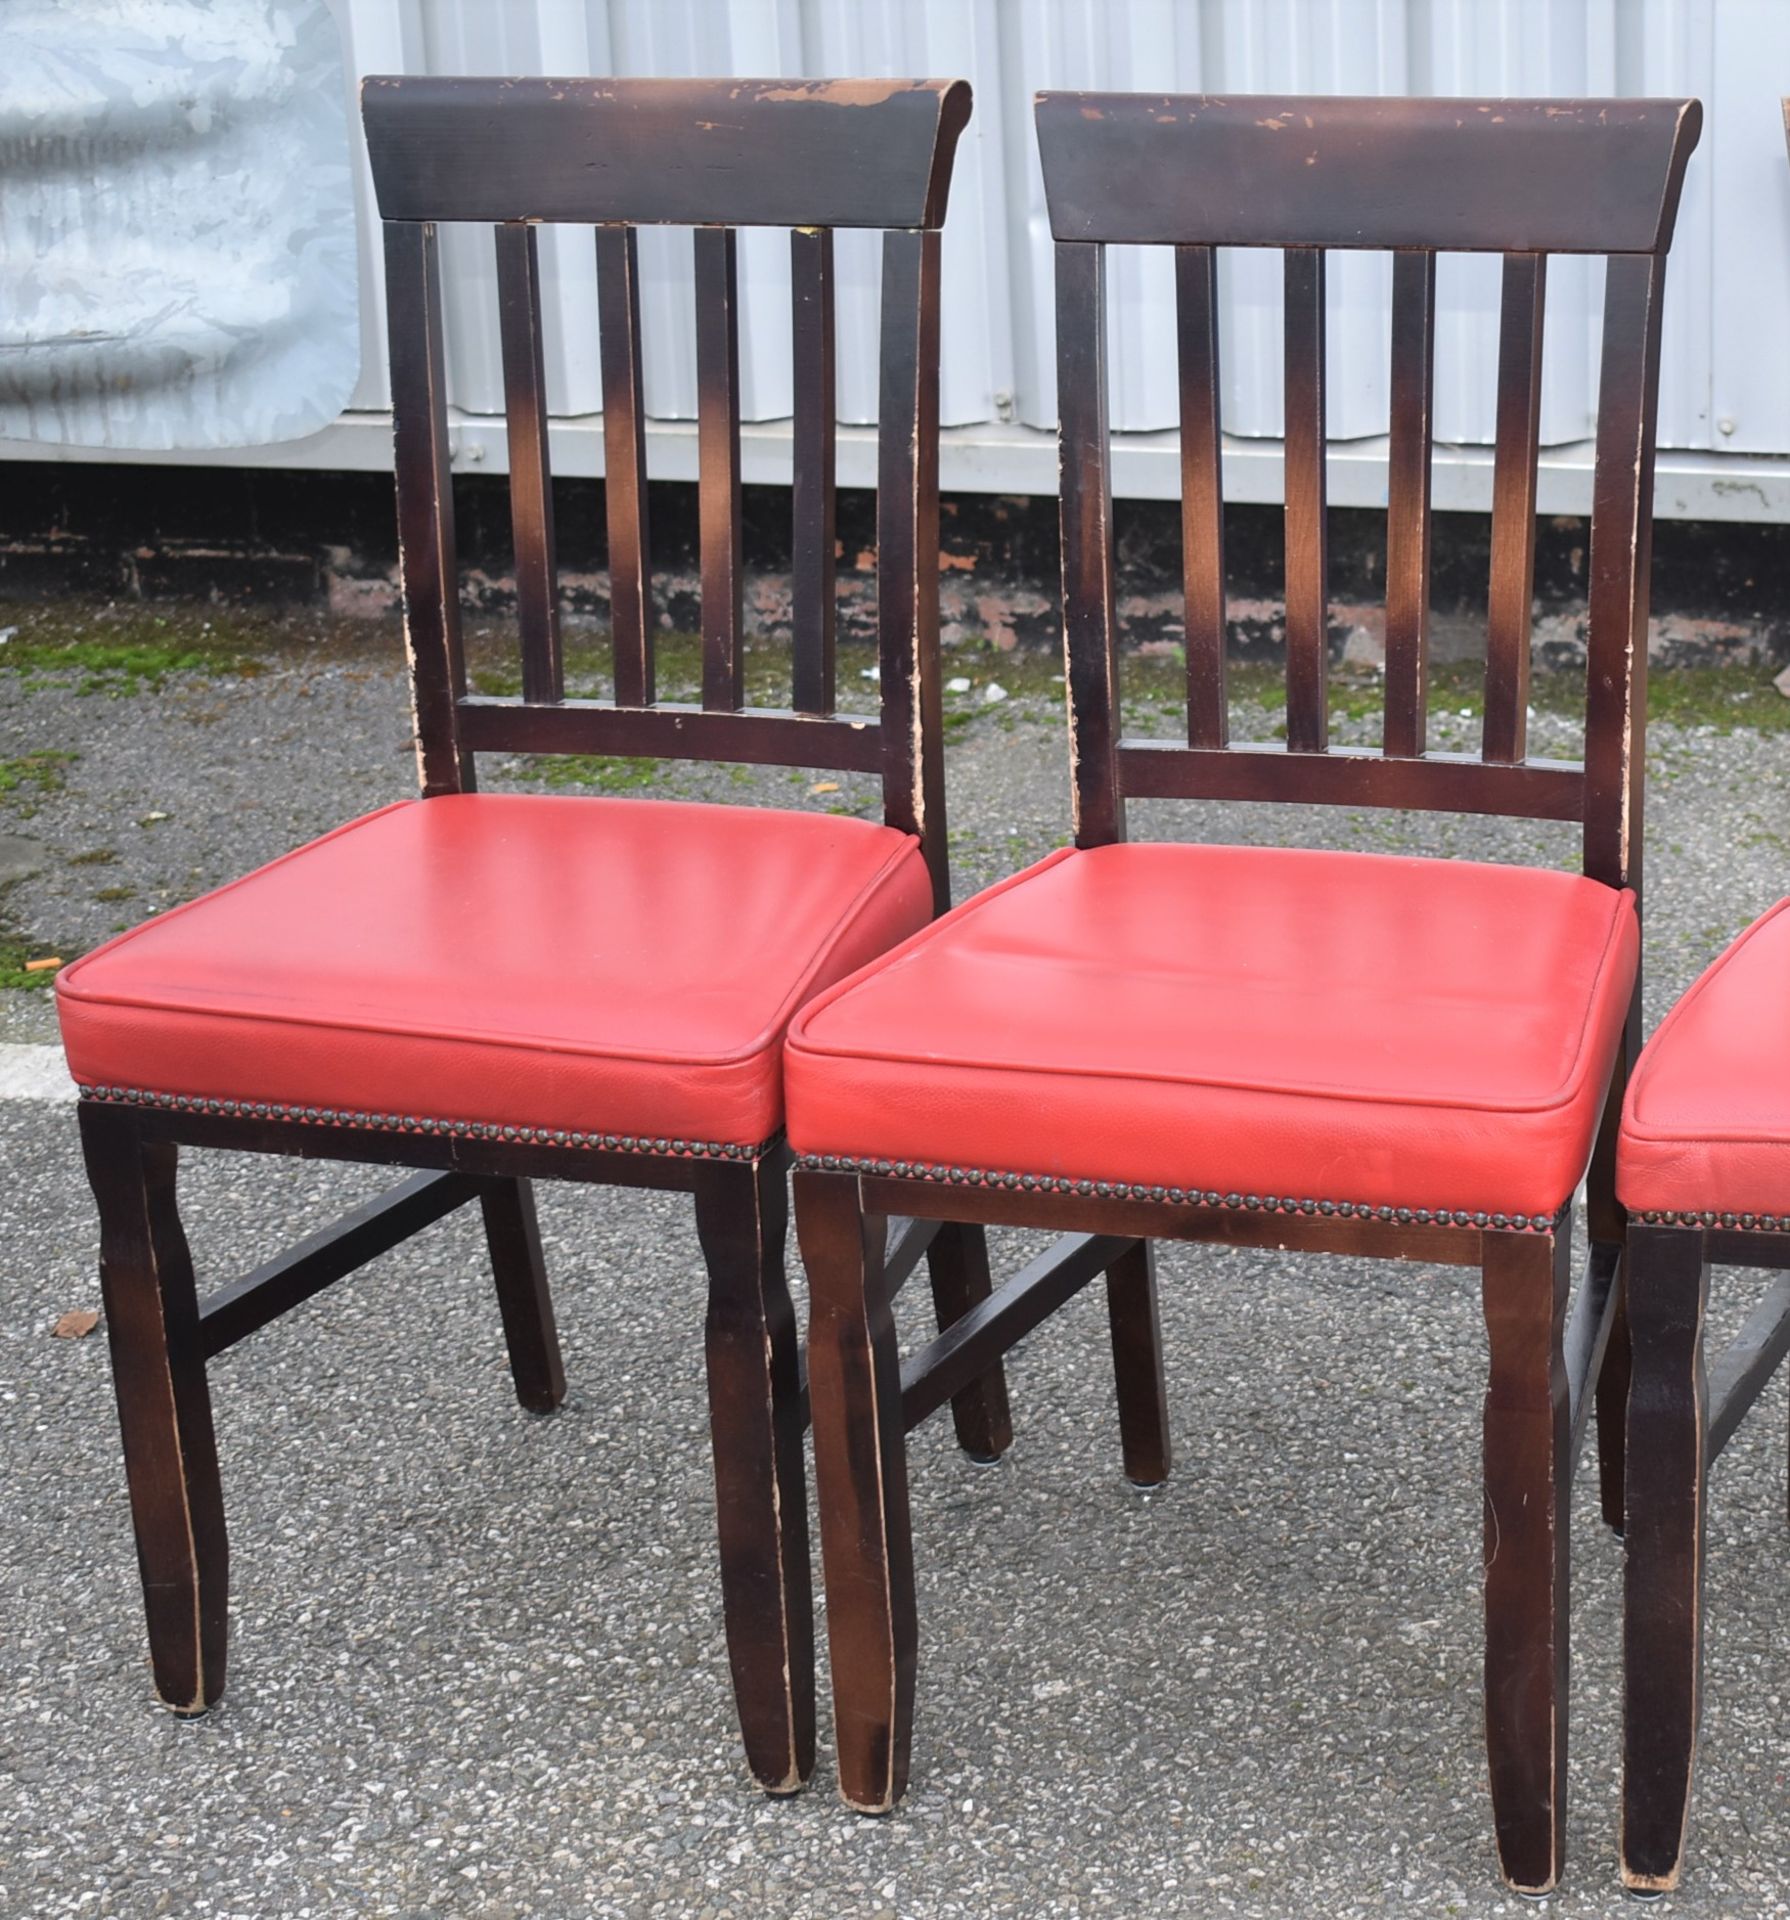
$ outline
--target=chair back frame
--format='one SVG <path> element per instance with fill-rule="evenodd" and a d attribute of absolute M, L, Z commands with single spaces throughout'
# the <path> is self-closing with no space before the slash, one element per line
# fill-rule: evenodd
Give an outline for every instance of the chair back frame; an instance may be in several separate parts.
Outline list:
<path fill-rule="evenodd" d="M 922 840 L 939 909 L 949 904 L 937 650 L 939 241 L 955 147 L 971 108 L 964 82 L 369 78 L 363 83 L 363 115 L 384 237 L 405 630 L 423 795 L 469 791 L 478 753 L 576 752 L 814 767 L 880 775 L 886 821 Z M 519 699 L 469 694 L 460 633 L 436 223 L 447 218 L 494 224 L 523 676 Z M 613 702 L 565 698 L 559 634 L 536 228 L 547 221 L 595 228 L 615 694 Z M 694 225 L 703 686 L 699 705 L 661 702 L 655 692 L 636 229 L 648 224 Z M 737 228 L 790 227 L 794 330 L 792 706 L 751 710 L 744 702 Z M 884 231 L 877 518 L 880 717 L 835 713 L 835 400 L 833 228 Z"/>
<path fill-rule="evenodd" d="M 1122 838 L 1127 797 L 1254 799 L 1486 813 L 1582 822 L 1585 873 L 1613 887 L 1639 887 L 1651 501 L 1663 273 L 1685 167 L 1701 126 L 1694 100 L 1540 101 L 1183 97 L 1043 92 L 1036 103 L 1046 197 L 1056 248 L 1064 611 L 1077 844 Z M 1120 728 L 1102 257 L 1108 243 L 1168 245 L 1176 250 L 1189 722 L 1185 743 L 1125 738 Z M 1216 259 L 1218 246 L 1285 250 L 1286 744 L 1231 742 L 1227 727 Z M 1480 755 L 1432 752 L 1426 741 L 1436 253 L 1495 252 L 1503 258 L 1485 724 Z M 1332 747 L 1328 735 L 1324 255 L 1333 248 L 1393 251 L 1385 721 L 1380 751 Z M 1585 760 L 1581 763 L 1531 757 L 1526 736 L 1545 267 L 1549 252 L 1608 255 L 1593 499 Z"/>

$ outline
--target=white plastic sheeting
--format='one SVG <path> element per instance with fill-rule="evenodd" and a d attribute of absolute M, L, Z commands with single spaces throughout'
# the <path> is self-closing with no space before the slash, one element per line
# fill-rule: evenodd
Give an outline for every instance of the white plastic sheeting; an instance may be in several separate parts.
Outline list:
<path fill-rule="evenodd" d="M 0 0 L 0 435 L 40 443 L 146 450 L 226 448 L 305 437 L 334 420 L 349 398 L 360 370 L 355 217 L 340 35 L 325 0 Z"/>
<path fill-rule="evenodd" d="M 944 251 L 943 481 L 947 487 L 1047 491 L 1055 485 L 1051 255 L 1031 128 L 1030 95 L 1041 86 L 1225 91 L 1486 94 L 1697 94 L 1708 108 L 1704 141 L 1692 164 L 1670 270 L 1661 411 L 1660 512 L 1790 520 L 1790 184 L 1777 96 L 1790 89 L 1790 0 L 335 0 L 352 71 L 791 75 L 960 74 L 973 81 L 977 109 L 959 151 Z M 1117 489 L 1162 495 L 1176 490 L 1172 293 L 1167 261 L 1115 248 L 1112 326 Z M 1497 263 L 1447 257 L 1439 274 L 1436 504 L 1480 508 L 1489 502 L 1496 336 Z M 1237 500 L 1280 497 L 1281 321 L 1278 258 L 1235 254 L 1222 262 L 1226 490 Z M 1389 264 L 1370 255 L 1333 258 L 1329 339 L 1332 496 L 1339 504 L 1383 501 Z M 1581 510 L 1587 501 L 1601 268 L 1562 259 L 1550 268 L 1543 409 L 1542 511 Z M 543 236 L 550 297 L 546 325 L 554 461 L 567 474 L 602 471 L 593 268 L 588 234 L 568 230 Z M 665 478 L 694 475 L 694 347 L 685 234 L 656 233 L 643 245 L 650 463 Z M 457 459 L 504 465 L 491 237 L 468 230 L 447 235 L 449 351 Z M 786 480 L 790 386 L 786 241 L 765 233 L 743 243 L 745 476 Z M 330 432 L 266 458 L 380 467 L 389 459 L 376 221 L 364 166 L 358 162 L 363 373 L 350 409 Z M 840 413 L 867 423 L 875 410 L 875 244 L 842 239 Z M 840 478 L 860 485 L 874 473 L 868 436 L 845 434 Z"/>

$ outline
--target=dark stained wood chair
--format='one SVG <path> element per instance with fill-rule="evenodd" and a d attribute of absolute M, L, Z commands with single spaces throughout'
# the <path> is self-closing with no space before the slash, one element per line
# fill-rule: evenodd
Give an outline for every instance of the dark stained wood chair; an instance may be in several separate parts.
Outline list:
<path fill-rule="evenodd" d="M 1063 565 L 1075 845 L 963 906 L 797 1016 L 784 1067 L 799 1232 L 814 1299 L 809 1349 L 842 1786 L 854 1806 L 888 1807 L 907 1781 L 917 1639 L 903 1429 L 1056 1307 L 1093 1266 L 1013 1278 L 902 1371 L 881 1257 L 887 1215 L 957 1218 L 1102 1236 L 1320 1250 L 1480 1268 L 1491 1353 L 1484 1423 L 1487 1732 L 1498 1854 L 1511 1885 L 1539 1893 L 1559 1878 L 1566 1822 L 1568 1481 L 1596 1391 L 1608 1518 L 1620 1524 L 1625 1353 L 1620 1323 L 1622 1223 L 1613 1188 L 1615 1123 L 1636 1031 L 1646 618 L 1662 279 L 1684 170 L 1701 126 L 1696 102 L 1242 99 L 1045 93 L 1036 111 L 1057 270 Z M 1108 243 L 1172 246 L 1178 272 L 1188 696 L 1186 742 L 1125 738 L 1119 715 L 1102 255 Z M 1284 248 L 1286 301 L 1287 728 L 1285 742 L 1232 742 L 1227 731 L 1215 248 Z M 1501 252 L 1504 262 L 1484 739 L 1478 755 L 1430 751 L 1426 727 L 1429 488 L 1436 253 Z M 1381 751 L 1333 748 L 1328 740 L 1323 264 L 1332 247 L 1394 253 L 1385 720 Z M 1531 756 L 1526 731 L 1544 266 L 1553 252 L 1608 255 L 1592 529 L 1585 759 L 1570 763 Z M 1435 810 L 1580 822 L 1584 872 L 1293 850 L 1125 843 L 1126 800 L 1173 797 Z M 1571 1202 L 1589 1163 L 1591 1252 L 1569 1313 Z"/>
<path fill-rule="evenodd" d="M 1631 1889 L 1661 1891 L 1677 1886 L 1683 1867 L 1700 1712 L 1706 1474 L 1790 1349 L 1790 929 L 1790 901 L 1781 901 L 1737 938 L 1680 1000 L 1641 1055 L 1625 1101 L 1617 1162 L 1618 1195 L 1628 1213 L 1627 1277 L 1633 1368 L 1629 1403 L 1626 1555 L 1623 1879 Z M 1776 1271 L 1779 1275 L 1711 1369 L 1705 1361 L 1705 1326 L 1712 1263 Z"/>
<path fill-rule="evenodd" d="M 1628 1215 L 1626 1271 L 1632 1366 L 1627 1433 L 1632 1468 L 1627 1485 L 1622 1873 L 1626 1886 L 1644 1893 L 1671 1890 L 1682 1879 L 1702 1702 L 1702 1635 L 1707 1473 L 1790 1349 L 1790 1039 L 1784 985 L 1790 965 L 1790 901 L 1781 901 L 1741 934 L 1680 1000 L 1644 1050 L 1625 1098 L 1617 1159 L 1617 1195 Z M 1718 1263 L 1780 1273 L 1710 1372 L 1704 1348 L 1711 1266 Z M 1790 141 L 1790 99 L 1783 100 L 1786 137 Z"/>
<path fill-rule="evenodd" d="M 691 1193 L 708 1274 L 706 1341 L 727 1636 L 749 1763 L 766 1789 L 793 1790 L 814 1762 L 813 1666 L 799 1344 L 783 1270 L 787 1207 L 779 1055 L 785 1024 L 804 999 L 911 932 L 948 903 L 937 645 L 937 438 L 940 239 L 954 149 L 971 108 L 964 83 L 368 79 L 363 111 L 384 229 L 404 611 L 423 798 L 380 811 L 110 943 L 62 973 L 58 1001 L 101 1227 L 102 1279 L 157 1691 L 179 1713 L 202 1712 L 225 1685 L 227 1550 L 206 1363 L 240 1339 L 455 1208 L 482 1208 L 516 1392 L 525 1409 L 551 1411 L 565 1388 L 530 1183 L 548 1178 Z M 519 700 L 469 694 L 461 650 L 435 221 L 495 225 L 524 682 Z M 563 697 L 535 228 L 543 220 L 596 229 L 614 651 L 614 704 Z M 795 313 L 794 699 L 788 712 L 744 707 L 736 245 L 736 226 L 791 227 Z M 703 644 L 700 706 L 657 700 L 647 534 L 636 224 L 695 225 Z M 878 548 L 881 713 L 846 717 L 834 711 L 834 227 L 883 229 Z M 416 1173 L 302 1245 L 200 1301 L 175 1202 L 180 1146 L 396 1164 Z M 884 823 L 741 807 L 476 792 L 479 754 L 610 753 L 849 770 L 881 778 Z M 988 1292 L 982 1231 L 925 1221 L 897 1235 L 896 1266 L 927 1260 L 946 1325 Z M 955 1402 L 964 1447 L 993 1458 L 1009 1441 L 1003 1379 L 992 1367 Z"/>

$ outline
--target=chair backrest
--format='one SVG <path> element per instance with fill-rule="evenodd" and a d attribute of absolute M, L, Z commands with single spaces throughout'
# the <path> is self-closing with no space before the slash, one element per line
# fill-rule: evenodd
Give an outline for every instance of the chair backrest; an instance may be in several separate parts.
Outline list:
<path fill-rule="evenodd" d="M 1686 163 L 1701 130 L 1697 101 L 1205 97 L 1045 92 L 1036 117 L 1057 266 L 1056 306 L 1066 649 L 1078 843 L 1096 844 L 1122 836 L 1126 796 L 1321 802 L 1581 820 L 1586 873 L 1613 886 L 1638 884 L 1653 463 L 1663 274 Z M 1120 737 L 1104 334 L 1103 253 L 1107 243 L 1173 246 L 1176 254 L 1188 705 L 1186 744 Z M 1285 250 L 1286 743 L 1231 743 L 1227 728 L 1216 248 Z M 1427 751 L 1427 677 L 1435 261 L 1443 250 L 1503 254 L 1483 752 L 1477 756 Z M 1393 252 L 1383 750 L 1333 749 L 1327 729 L 1324 262 L 1333 247 Z M 1531 759 L 1526 740 L 1545 265 L 1548 253 L 1608 255 L 1592 517 L 1585 761 Z"/>
<path fill-rule="evenodd" d="M 476 753 L 582 752 L 807 766 L 881 774 L 887 821 L 921 836 L 941 907 L 947 899 L 937 648 L 939 242 L 955 145 L 971 111 L 968 85 L 950 81 L 714 81 L 371 76 L 361 104 L 385 241 L 402 583 L 423 793 L 468 789 Z M 461 650 L 435 222 L 494 224 L 523 679 L 519 700 L 469 695 Z M 615 703 L 566 699 L 563 692 L 535 227 L 543 221 L 595 227 Z M 790 227 L 794 313 L 793 696 L 788 710 L 744 707 L 736 227 Z M 702 680 L 701 706 L 657 702 L 647 529 L 642 347 L 635 228 L 644 224 L 693 225 L 697 334 Z M 834 290 L 832 228 L 884 229 L 877 520 L 881 718 L 834 715 Z"/>

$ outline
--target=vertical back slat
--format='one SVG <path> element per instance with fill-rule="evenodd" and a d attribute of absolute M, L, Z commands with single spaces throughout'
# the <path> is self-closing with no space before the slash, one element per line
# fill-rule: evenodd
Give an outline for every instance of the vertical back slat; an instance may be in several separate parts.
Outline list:
<path fill-rule="evenodd" d="M 1391 393 L 1388 481 L 1384 752 L 1391 757 L 1418 757 L 1427 750 L 1427 728 L 1436 255 L 1428 251 L 1400 251 L 1394 261 L 1391 342 Z"/>
<path fill-rule="evenodd" d="M 835 703 L 836 566 L 835 561 L 836 395 L 833 236 L 829 229 L 797 229 L 791 233 L 794 381 L 792 521 L 792 616 L 794 667 L 793 704 L 798 712 L 831 714 Z"/>
<path fill-rule="evenodd" d="M 436 228 L 431 222 L 386 222 L 384 244 L 404 638 L 411 677 L 415 739 L 421 788 L 426 797 L 472 789 L 472 759 L 459 749 L 456 702 L 465 689 L 447 417 L 441 293 Z"/>
<path fill-rule="evenodd" d="M 509 456 L 511 507 L 523 673 L 523 696 L 529 702 L 556 702 L 563 698 L 563 675 L 557 602 L 557 580 L 541 322 L 541 291 L 536 227 L 523 222 L 504 222 L 495 228 L 499 312 Z"/>
<path fill-rule="evenodd" d="M 1284 430 L 1287 670 L 1287 746 L 1292 752 L 1323 752 L 1328 744 L 1327 689 L 1327 581 L 1324 340 L 1325 292 L 1324 256 L 1320 248 L 1293 247 L 1285 254 L 1285 426 Z"/>
<path fill-rule="evenodd" d="M 630 227 L 604 226 L 596 229 L 599 337 L 604 416 L 605 504 L 608 544 L 615 701 L 621 706 L 650 706 L 656 695 L 648 529 L 645 412 L 636 230 Z"/>
<path fill-rule="evenodd" d="M 1206 246 L 1182 245 L 1176 248 L 1177 309 L 1185 638 L 1189 745 L 1222 748 L 1228 741 L 1226 596 L 1223 551 L 1223 508 L 1216 250 Z"/>
<path fill-rule="evenodd" d="M 1613 886 L 1640 887 L 1654 446 L 1664 259 L 1656 255 L 1611 256 L 1606 278 L 1590 558 L 1584 869 L 1588 876 Z"/>
<path fill-rule="evenodd" d="M 1104 301 L 1104 247 L 1092 243 L 1059 242 L 1056 247 L 1056 315 L 1060 433 L 1060 502 L 1065 658 L 1076 845 L 1086 848 L 1123 839 L 1124 823 L 1118 771 L 1119 714 Z"/>
<path fill-rule="evenodd" d="M 922 837 L 939 912 L 950 906 L 947 849 L 936 824 L 943 821 L 942 704 L 937 646 L 938 606 L 938 446 L 940 237 L 938 231 L 890 230 L 883 242 L 877 517 L 877 583 L 885 813 L 887 823 Z"/>
<path fill-rule="evenodd" d="M 1514 765 L 1525 758 L 1529 679 L 1546 257 L 1532 252 L 1505 255 L 1501 315 L 1487 637 L 1487 667 L 1483 756 L 1489 761 Z"/>
<path fill-rule="evenodd" d="M 702 704 L 706 710 L 735 710 L 743 703 L 739 367 L 736 234 L 731 228 L 698 228 L 695 233 L 695 287 L 697 330 L 699 501 L 703 666 Z"/>

